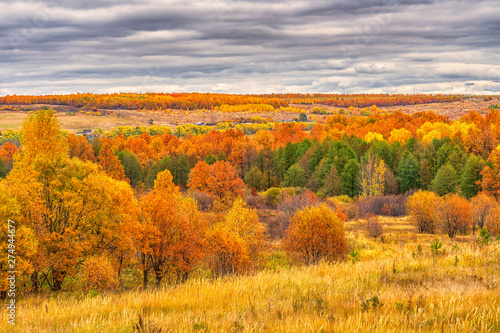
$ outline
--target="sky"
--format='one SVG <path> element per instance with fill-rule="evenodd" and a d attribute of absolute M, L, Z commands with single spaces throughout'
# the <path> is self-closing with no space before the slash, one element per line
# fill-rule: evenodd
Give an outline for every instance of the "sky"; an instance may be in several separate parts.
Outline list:
<path fill-rule="evenodd" d="M 0 5 L 0 95 L 135 92 L 205 92 L 250 94 L 267 93 L 429 93 L 500 94 L 500 6 L 498 1 L 398 0 L 321 0 L 311 1 L 289 0 L 249 1 L 209 0 L 205 1 L 175 0 L 80 0 L 10 1 L 1 0 Z"/>

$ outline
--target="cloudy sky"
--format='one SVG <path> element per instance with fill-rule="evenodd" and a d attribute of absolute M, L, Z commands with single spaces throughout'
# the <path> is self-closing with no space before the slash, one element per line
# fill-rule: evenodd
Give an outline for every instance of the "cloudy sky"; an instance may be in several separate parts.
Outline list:
<path fill-rule="evenodd" d="M 427 92 L 500 94 L 500 6 L 498 1 L 398 0 L 343 0 L 317 1 L 283 0 L 236 1 L 208 0 L 204 1 L 176 0 L 81 0 L 1 1 L 0 9 L 0 94 L 42 94 L 86 92 L 212 92 L 235 93 L 311 92 L 352 93 L 360 92 L 403 93 Z"/>

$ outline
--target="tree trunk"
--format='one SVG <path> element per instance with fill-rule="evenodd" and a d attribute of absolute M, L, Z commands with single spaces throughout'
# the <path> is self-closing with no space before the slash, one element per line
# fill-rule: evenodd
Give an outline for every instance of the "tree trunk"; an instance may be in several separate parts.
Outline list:
<path fill-rule="evenodd" d="M 161 281 L 163 277 L 162 271 L 158 270 L 155 270 L 156 283 L 156 287 L 159 288 Z"/>
<path fill-rule="evenodd" d="M 39 289 L 39 272 L 35 270 L 31 275 L 31 282 L 33 293 L 38 293 Z"/>
<path fill-rule="evenodd" d="M 62 288 L 62 284 L 65 276 L 65 272 L 61 271 L 53 270 L 52 273 L 52 277 L 53 283 L 51 287 L 52 291 L 60 291 Z"/>
<path fill-rule="evenodd" d="M 148 277 L 148 269 L 146 268 L 147 269 L 143 269 L 143 290 L 146 290 L 147 289 Z"/>

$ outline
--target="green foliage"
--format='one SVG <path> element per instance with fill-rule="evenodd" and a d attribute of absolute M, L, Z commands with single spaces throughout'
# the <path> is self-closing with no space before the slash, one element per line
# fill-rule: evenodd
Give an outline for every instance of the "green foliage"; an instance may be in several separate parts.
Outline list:
<path fill-rule="evenodd" d="M 352 197 L 359 195 L 358 176 L 360 169 L 360 164 L 354 159 L 349 160 L 341 174 L 340 178 L 341 188 L 342 193 Z"/>
<path fill-rule="evenodd" d="M 419 174 L 419 165 L 417 160 L 410 151 L 405 151 L 402 156 L 398 166 L 398 174 L 397 178 L 401 192 L 405 193 L 409 190 L 418 188 Z"/>
<path fill-rule="evenodd" d="M 478 193 L 481 188 L 477 182 L 482 179 L 481 172 L 485 165 L 485 161 L 480 157 L 474 155 L 470 155 L 463 169 L 463 172 L 460 178 L 460 184 L 463 195 L 468 199 L 474 197 Z"/>
<path fill-rule="evenodd" d="M 437 172 L 435 177 L 432 182 L 432 188 L 437 194 L 441 196 L 445 195 L 449 193 L 455 193 L 459 191 L 458 186 L 459 178 L 457 173 L 454 167 L 449 163 L 447 163 L 440 168 Z"/>
<path fill-rule="evenodd" d="M 488 231 L 486 227 L 482 227 L 479 235 L 481 240 L 480 243 L 484 245 L 486 245 L 490 243 L 491 239 L 491 235 L 489 231 Z"/>
<path fill-rule="evenodd" d="M 299 117 L 299 121 L 307 121 L 307 114 L 305 113 L 300 113 Z"/>
<path fill-rule="evenodd" d="M 360 257 L 359 252 L 358 252 L 354 249 L 352 249 L 352 250 L 349 254 L 348 260 L 353 264 L 354 264 L 359 261 L 360 261 Z"/>
<path fill-rule="evenodd" d="M 137 157 L 133 153 L 128 150 L 124 150 L 126 151 L 121 151 L 117 154 L 124 168 L 125 174 L 130 181 L 131 186 L 134 187 L 138 186 L 143 180 L 144 176 L 144 171 Z"/>
<path fill-rule="evenodd" d="M 274 188 L 269 188 L 265 193 L 265 202 L 271 206 L 276 206 L 278 202 L 278 198 L 281 192 L 281 190 L 280 188 L 272 187 Z"/>
<path fill-rule="evenodd" d="M 440 240 L 436 238 L 434 242 L 430 245 L 431 251 L 431 253 L 435 255 L 440 255 L 438 254 L 444 253 L 444 248 L 442 251 L 443 244 Z"/>
<path fill-rule="evenodd" d="M 362 311 L 365 312 L 371 310 L 375 310 L 383 306 L 384 304 L 380 302 L 379 298 L 377 296 L 373 296 L 373 297 L 362 302 L 361 305 Z"/>
<path fill-rule="evenodd" d="M 293 164 L 287 171 L 285 175 L 285 179 L 284 184 L 285 186 L 294 187 L 302 187 L 306 184 L 305 171 L 297 164 Z"/>
<path fill-rule="evenodd" d="M 265 178 L 263 174 L 257 166 L 253 166 L 250 170 L 250 171 L 246 173 L 244 180 L 248 187 L 250 188 L 254 188 L 259 191 L 260 191 L 264 190 L 265 186 Z"/>
<path fill-rule="evenodd" d="M 6 177 L 8 173 L 8 170 L 3 161 L 1 157 L 0 160 L 0 179 Z"/>

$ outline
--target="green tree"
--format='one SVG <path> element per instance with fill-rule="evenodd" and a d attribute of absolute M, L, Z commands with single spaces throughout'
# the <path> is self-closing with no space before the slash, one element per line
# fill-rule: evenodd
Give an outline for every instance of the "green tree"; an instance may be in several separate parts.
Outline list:
<path fill-rule="evenodd" d="M 8 172 L 7 167 L 6 168 L 5 164 L 1 158 L 0 159 L 0 179 L 3 178 L 5 178 Z"/>
<path fill-rule="evenodd" d="M 432 188 L 435 192 L 441 196 L 445 195 L 449 193 L 456 193 L 458 189 L 458 185 L 459 179 L 458 175 L 456 171 L 450 163 L 448 163 L 439 168 L 432 182 Z"/>
<path fill-rule="evenodd" d="M 130 181 L 131 187 L 135 187 L 140 184 L 143 180 L 144 176 L 144 171 L 136 155 L 128 150 L 124 150 L 126 151 L 121 151 L 117 154 L 124 168 L 125 174 Z"/>
<path fill-rule="evenodd" d="M 419 172 L 419 166 L 418 162 L 411 152 L 405 151 L 402 156 L 398 166 L 398 174 L 397 178 L 401 192 L 405 193 L 409 190 L 418 188 Z"/>
<path fill-rule="evenodd" d="M 306 184 L 305 171 L 297 164 L 293 164 L 287 171 L 285 177 L 284 185 L 290 187 L 302 187 Z"/>
<path fill-rule="evenodd" d="M 485 166 L 485 162 L 482 158 L 475 155 L 470 155 L 463 169 L 463 172 L 460 179 L 460 185 L 462 190 L 462 194 L 468 199 L 475 196 L 481 188 L 477 182 L 481 180 L 481 172 Z"/>
<path fill-rule="evenodd" d="M 340 195 L 341 189 L 340 177 L 339 176 L 335 167 L 336 166 L 331 166 L 330 171 L 324 180 L 322 188 L 320 190 L 324 195 L 329 196 L 335 196 Z"/>
<path fill-rule="evenodd" d="M 263 174 L 257 166 L 253 166 L 250 170 L 250 171 L 246 173 L 244 180 L 248 187 L 250 188 L 254 188 L 259 191 L 261 191 L 265 189 L 265 178 Z"/>
<path fill-rule="evenodd" d="M 340 177 L 341 187 L 341 192 L 349 196 L 353 197 L 359 194 L 358 180 L 358 176 L 360 168 L 359 164 L 356 159 L 351 159 L 346 164 L 342 173 Z"/>

